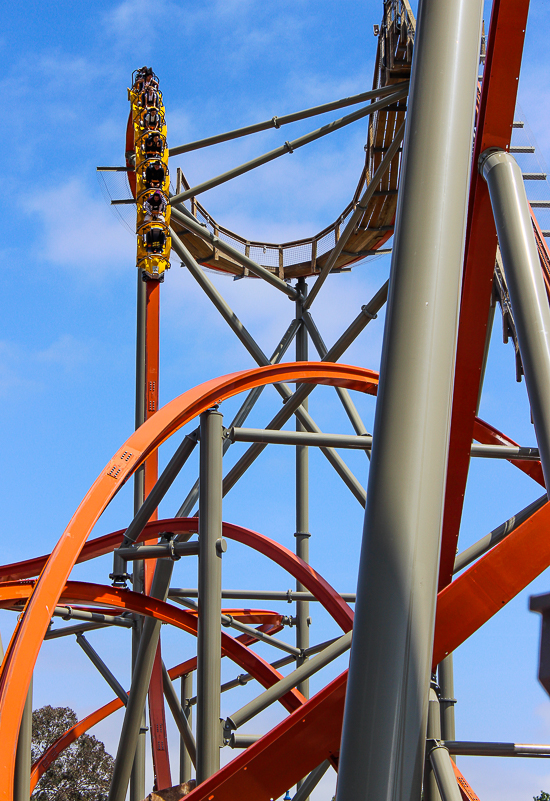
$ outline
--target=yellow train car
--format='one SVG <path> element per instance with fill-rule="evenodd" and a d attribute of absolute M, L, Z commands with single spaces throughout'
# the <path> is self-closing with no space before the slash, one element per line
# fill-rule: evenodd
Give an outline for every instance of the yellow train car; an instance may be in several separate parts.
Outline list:
<path fill-rule="evenodd" d="M 145 67 L 133 73 L 132 86 L 128 93 L 132 108 L 131 116 L 134 133 L 135 163 L 135 189 L 137 212 L 136 224 L 137 244 L 137 266 L 144 271 L 145 277 L 156 280 L 163 280 L 163 274 L 170 266 L 171 237 L 169 232 L 170 208 L 168 201 L 170 180 L 168 162 L 167 131 L 163 98 L 158 86 L 158 78 L 151 69 Z"/>

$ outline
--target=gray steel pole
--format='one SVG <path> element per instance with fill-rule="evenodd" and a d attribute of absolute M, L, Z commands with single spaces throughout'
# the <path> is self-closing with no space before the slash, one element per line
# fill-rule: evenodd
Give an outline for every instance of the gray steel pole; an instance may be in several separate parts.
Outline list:
<path fill-rule="evenodd" d="M 228 736 L 230 731 L 238 728 L 272 704 L 292 689 L 344 653 L 349 649 L 352 639 L 352 632 L 350 631 L 338 638 L 313 658 L 305 662 L 299 667 L 270 687 L 246 705 L 226 719 L 225 731 Z"/>
<path fill-rule="evenodd" d="M 352 647 L 339 764 L 338 801 L 377 799 L 392 801 L 420 798 L 424 757 L 441 528 L 445 488 L 460 292 L 477 81 L 482 10 L 482 0 L 420 0 L 390 277 L 390 283 L 373 438 Z"/>
<path fill-rule="evenodd" d="M 438 664 L 438 681 L 441 693 L 439 701 L 441 734 L 440 737 L 444 740 L 455 740 L 455 718 L 454 707 L 456 703 L 454 696 L 454 677 L 453 654 L 451 653 Z"/>
<path fill-rule="evenodd" d="M 442 744 L 453 754 L 467 756 L 519 757 L 526 758 L 546 758 L 550 757 L 550 744 L 534 744 L 464 741 L 447 741 Z"/>
<path fill-rule="evenodd" d="M 221 730 L 220 721 L 221 650 L 221 587 L 222 567 L 220 542 L 222 537 L 222 416 L 215 408 L 202 413 L 200 420 L 199 564 L 198 579 L 199 601 L 197 647 L 197 764 L 196 768 L 197 783 L 201 783 L 220 769 Z"/>
<path fill-rule="evenodd" d="M 433 687 L 430 687 L 429 696 L 427 722 L 427 736 L 428 740 L 441 740 L 441 724 L 439 700 Z M 438 788 L 436 779 L 429 758 L 426 758 L 424 768 L 423 795 L 423 801 L 441 801 L 441 797 Z"/>
<path fill-rule="evenodd" d="M 369 434 L 355 406 L 347 389 L 340 387 L 335 387 L 336 391 L 357 435 L 361 436 Z M 322 337 L 309 311 L 303 311 L 303 319 L 313 343 L 322 360 L 327 354 L 327 349 Z M 367 450 L 367 455 L 370 460 L 370 454 Z"/>
<path fill-rule="evenodd" d="M 243 254 L 224 240 L 211 233 L 206 227 L 179 211 L 179 207 L 175 204 L 172 210 L 173 218 L 207 242 L 214 248 L 224 252 L 244 267 L 248 268 L 251 272 L 285 293 L 293 299 L 297 296 L 294 289 L 264 267 Z M 172 245 L 174 249 L 192 272 L 200 283 L 200 279 L 195 274 L 197 268 L 189 267 L 194 263 L 189 261 L 189 252 L 180 239 L 176 232 L 172 230 Z"/>
<path fill-rule="evenodd" d="M 30 793 L 31 755 L 32 727 L 32 707 L 33 687 L 31 678 L 31 683 L 27 695 L 20 726 L 17 746 L 14 779 L 14 788 L 13 801 L 29 801 Z"/>
<path fill-rule="evenodd" d="M 185 436 L 173 455 L 125 532 L 121 548 L 125 548 L 131 544 L 135 544 L 151 516 L 162 500 L 197 444 L 197 430 L 185 435 Z"/>
<path fill-rule="evenodd" d="M 245 421 L 265 388 L 265 386 L 257 387 L 250 391 L 229 426 L 242 425 Z M 294 318 L 285 333 L 275 349 L 270 360 L 271 364 L 279 363 L 292 341 L 299 326 Z M 198 478 L 177 513 L 175 517 L 187 517 L 192 511 L 193 507 L 198 499 L 199 483 Z M 231 440 L 225 439 L 223 443 L 223 454 L 224 456 L 231 444 Z"/>
<path fill-rule="evenodd" d="M 258 123 L 188 143 L 183 145 L 170 148 L 169 155 L 174 156 L 241 137 L 272 128 L 279 128 L 284 125 L 307 118 L 319 115 L 351 105 L 360 103 L 390 94 L 397 89 L 408 87 L 408 82 L 401 84 L 395 84 L 375 89 L 339 100 L 327 103 L 301 111 L 281 116 L 274 116 L 269 120 Z"/>
<path fill-rule="evenodd" d="M 193 694 L 193 673 L 188 673 L 181 676 L 181 691 L 180 695 L 181 701 L 181 706 L 189 727 L 191 730 L 192 722 L 192 706 L 188 703 Z M 180 736 L 180 783 L 188 781 L 192 778 L 192 772 L 194 765 L 189 751 L 184 738 Z M 196 744 L 195 746 L 195 761 L 196 759 Z"/>
<path fill-rule="evenodd" d="M 329 768 L 331 764 L 329 760 L 326 760 L 312 771 L 300 784 L 298 791 L 293 797 L 292 801 L 304 801 L 315 788 L 318 784 Z"/>
<path fill-rule="evenodd" d="M 360 313 L 328 352 L 326 356 L 322 361 L 331 362 L 337 362 L 350 345 L 364 329 L 371 320 L 375 319 L 378 312 L 386 302 L 388 289 L 387 281 L 377 292 L 368 304 L 363 306 Z M 229 472 L 224 480 L 224 496 L 229 491 L 263 450 L 266 445 L 256 444 L 249 448 L 246 452 Z M 314 385 L 302 385 L 285 403 L 284 408 L 272 419 L 267 428 L 280 428 L 290 417 L 303 401 L 314 389 Z"/>
<path fill-rule="evenodd" d="M 488 185 L 502 259 L 511 302 L 531 409 L 547 491 L 550 486 L 550 408 L 547 400 L 550 395 L 550 311 L 536 244 L 521 170 L 512 156 L 505 151 L 484 151 L 480 158 L 480 170 Z"/>
<path fill-rule="evenodd" d="M 180 703 L 175 689 L 165 666 L 163 662 L 162 668 L 163 680 L 163 691 L 180 734 L 181 741 L 192 764 L 196 765 L 196 745 L 190 725 L 189 721 L 189 717 L 185 714 L 184 709 Z"/>
<path fill-rule="evenodd" d="M 380 182 L 390 168 L 392 162 L 400 148 L 404 133 L 404 122 L 395 135 L 393 140 L 350 217 L 343 232 L 333 248 L 312 289 L 310 295 L 304 303 L 304 310 L 309 309 L 346 245 L 348 240 L 356 231 L 362 217 L 366 211 L 375 191 L 380 187 Z"/>
<path fill-rule="evenodd" d="M 510 518 L 476 543 L 457 555 L 455 559 L 453 570 L 453 574 L 458 572 L 470 564 L 507 536 L 548 502 L 548 496 L 544 494 L 515 515 Z"/>
<path fill-rule="evenodd" d="M 408 86 L 402 87 L 393 93 L 337 120 L 331 122 L 314 131 L 304 135 L 258 157 L 176 195 L 171 199 L 170 203 L 181 203 L 206 191 L 267 163 L 279 157 L 292 152 L 301 147 L 390 105 L 406 97 Z"/>
<path fill-rule="evenodd" d="M 236 316 L 189 252 L 182 243 L 173 242 L 173 247 L 184 261 L 190 271 L 255 360 L 262 366 L 270 363 L 266 356 Z M 273 384 L 286 403 L 280 414 L 286 421 L 294 412 L 306 428 L 311 431 L 320 431 L 306 410 L 301 406 L 301 400 L 307 396 L 313 389 L 313 385 L 306 388 L 302 387 L 298 392 L 293 394 L 287 385 L 283 383 Z M 363 487 L 337 453 L 328 448 L 323 448 L 323 453 L 363 506 L 365 502 L 365 493 Z M 251 450 L 247 453 L 230 472 L 224 481 L 224 496 L 232 486 L 231 481 L 237 481 L 249 465 L 245 459 Z M 300 403 L 295 403 L 294 398 L 298 395 Z M 292 288 L 293 297 L 297 295 L 297 291 Z M 306 392 L 301 397 L 300 391 Z M 242 471 L 237 475 L 238 470 Z"/>
<path fill-rule="evenodd" d="M 442 801 L 462 801 L 462 796 L 454 772 L 449 752 L 445 746 L 440 742 L 436 742 L 429 752 L 429 757 Z"/>
<path fill-rule="evenodd" d="M 161 622 L 148 616 L 143 623 L 142 633 L 133 672 L 131 687 L 121 732 L 108 801 L 124 801 L 127 790 L 143 718 L 143 711 L 160 634 Z M 156 565 L 150 595 L 164 601 L 167 596 L 174 563 L 170 560 L 159 560 Z"/>
<path fill-rule="evenodd" d="M 135 427 L 136 431 L 145 421 L 146 409 L 146 288 L 143 278 L 143 272 L 140 268 L 137 273 L 136 334 L 136 374 Z M 146 717 L 144 705 L 130 782 L 130 801 L 141 801 L 145 796 Z M 145 475 L 145 469 L 143 465 L 136 472 L 134 478 L 134 517 L 144 501 L 145 489 L 144 481 Z M 135 624 L 132 631 L 132 677 L 138 653 L 142 626 L 142 618 L 135 614 Z M 134 591 L 142 593 L 144 588 L 144 580 L 143 575 L 144 567 L 143 562 L 134 562 L 132 576 L 132 587 Z M 121 563 L 117 563 L 115 556 L 114 574 Z M 123 574 L 127 572 L 124 566 Z"/>
<path fill-rule="evenodd" d="M 309 456 L 308 447 L 303 445 L 296 445 L 296 454 L 295 470 L 296 480 L 295 492 L 296 514 L 296 527 L 294 535 L 296 539 L 296 555 L 309 564 Z M 303 304 L 307 295 L 307 283 L 303 277 L 297 280 L 296 288 L 300 294 L 296 302 L 296 319 L 301 323 L 296 335 L 296 361 L 308 361 L 308 332 L 303 319 Z M 300 599 L 296 604 L 296 647 L 302 651 L 309 647 L 309 601 Z M 309 680 L 307 679 L 298 685 L 297 689 L 307 698 L 309 698 Z M 302 432 L 306 430 L 300 420 L 296 418 L 296 432 Z M 296 580 L 296 590 L 303 593 L 307 588 L 300 582 Z M 305 660 L 300 655 L 295 662 L 298 668 Z M 302 401 L 302 407 L 308 412 L 308 399 Z"/>
<path fill-rule="evenodd" d="M 76 636 L 77 642 L 106 681 L 126 707 L 128 699 L 128 695 L 116 678 L 85 637 L 81 631 Z"/>
<path fill-rule="evenodd" d="M 306 592 L 298 593 L 292 590 L 282 591 L 222 589 L 222 599 L 254 600 L 271 601 L 283 601 L 289 603 L 299 600 L 317 601 L 318 600 L 311 592 Z M 196 598 L 199 591 L 195 588 L 170 588 L 169 597 L 175 599 L 179 597 L 188 598 Z M 348 603 L 355 603 L 356 593 L 340 593 L 340 597 Z"/>

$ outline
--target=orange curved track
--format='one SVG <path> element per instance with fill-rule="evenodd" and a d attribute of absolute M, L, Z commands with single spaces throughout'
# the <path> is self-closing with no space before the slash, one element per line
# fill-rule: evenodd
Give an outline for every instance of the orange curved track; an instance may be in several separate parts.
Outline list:
<path fill-rule="evenodd" d="M 375 394 L 379 377 L 372 371 L 357 367 L 326 363 L 297 362 L 291 364 L 273 365 L 235 373 L 212 380 L 190 390 L 169 403 L 150 418 L 131 436 L 98 477 L 72 518 L 45 565 L 19 619 L 3 660 L 0 681 L 0 740 L 3 744 L 0 760 L 0 798 L 12 799 L 13 779 L 18 728 L 13 723 L 20 720 L 34 665 L 50 620 L 50 612 L 59 600 L 70 572 L 95 523 L 110 501 L 136 469 L 173 433 L 211 406 L 241 392 L 271 383 L 292 382 L 326 384 Z"/>

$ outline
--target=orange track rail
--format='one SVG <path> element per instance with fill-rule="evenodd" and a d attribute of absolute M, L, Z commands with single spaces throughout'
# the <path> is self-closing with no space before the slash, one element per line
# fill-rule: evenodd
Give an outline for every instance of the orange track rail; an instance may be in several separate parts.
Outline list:
<path fill-rule="evenodd" d="M 13 782 L 18 726 L 15 721 L 20 721 L 30 680 L 43 637 L 49 625 L 50 610 L 57 604 L 69 575 L 88 536 L 106 506 L 137 468 L 174 432 L 215 403 L 249 389 L 279 381 L 328 384 L 375 394 L 378 382 L 378 376 L 371 371 L 353 366 L 324 363 L 299 363 L 271 365 L 214 379 L 192 389 L 170 402 L 135 431 L 102 472 L 78 508 L 43 569 L 20 617 L 5 655 L 0 676 L 0 741 L 4 744 L 0 756 L 0 799 L 12 800 Z"/>

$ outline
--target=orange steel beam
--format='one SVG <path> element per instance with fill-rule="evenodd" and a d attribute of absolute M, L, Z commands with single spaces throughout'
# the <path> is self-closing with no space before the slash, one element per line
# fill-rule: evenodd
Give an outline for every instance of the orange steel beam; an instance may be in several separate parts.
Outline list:
<path fill-rule="evenodd" d="M 478 158 L 489 146 L 507 150 L 510 144 L 529 0 L 494 0 L 491 18 L 479 113 L 473 155 L 461 305 L 458 338 L 446 492 L 443 522 L 439 590 L 451 581 L 469 466 L 470 452 L 479 391 L 497 244 L 497 238 L 487 185 L 478 172 Z"/>
<path fill-rule="evenodd" d="M 480 800 L 456 765 L 454 761 L 451 760 L 451 762 L 459 788 L 463 801 L 480 801 Z"/>
<path fill-rule="evenodd" d="M 35 662 L 50 619 L 49 611 L 58 601 L 69 574 L 90 532 L 106 506 L 137 468 L 174 432 L 215 403 L 249 389 L 280 381 L 308 383 L 322 383 L 375 394 L 378 383 L 378 375 L 366 369 L 339 364 L 299 362 L 289 364 L 273 365 L 235 373 L 212 380 L 190 390 L 167 404 L 135 431 L 99 476 L 78 508 L 47 562 L 19 619 L 5 654 L 0 675 L 0 741 L 4 744 L 0 754 L 0 799 L 11 801 L 13 793 L 13 779 L 18 727 Z"/>
<path fill-rule="evenodd" d="M 546 504 L 442 591 L 438 594 L 433 661 L 435 666 L 470 636 L 550 565 L 550 539 L 547 534 L 550 523 L 550 504 Z"/>

